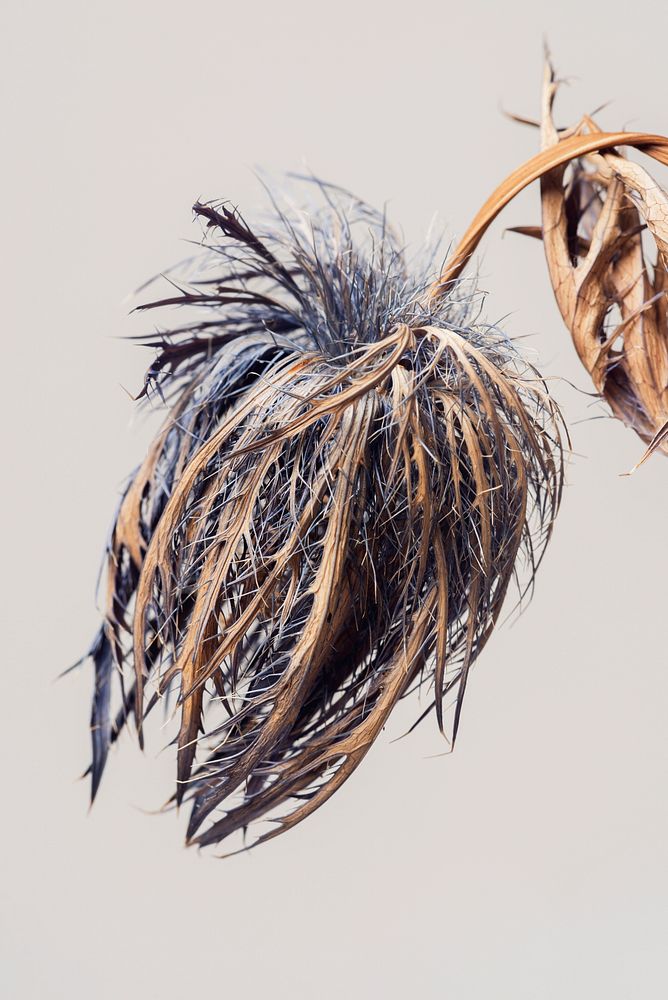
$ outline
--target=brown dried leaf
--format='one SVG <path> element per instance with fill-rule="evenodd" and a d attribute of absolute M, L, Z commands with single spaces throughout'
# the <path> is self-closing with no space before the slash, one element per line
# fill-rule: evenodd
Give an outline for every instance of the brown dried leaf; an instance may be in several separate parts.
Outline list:
<path fill-rule="evenodd" d="M 643 167 L 630 161 L 618 151 L 623 146 L 634 147 L 662 163 L 668 164 L 668 137 L 638 132 L 602 132 L 588 115 L 570 129 L 556 130 L 551 112 L 558 86 L 552 66 L 546 63 L 542 97 L 541 152 L 514 171 L 481 207 L 430 293 L 432 298 L 444 294 L 452 281 L 459 277 L 490 223 L 518 193 L 535 180 L 541 181 L 542 227 L 515 227 L 515 231 L 542 239 L 555 298 L 579 356 L 602 397 L 608 402 L 614 415 L 631 427 L 649 446 L 644 458 L 657 449 L 668 453 L 668 328 L 666 294 L 668 287 L 668 194 Z M 650 261 L 641 237 L 644 230 L 654 239 L 656 258 Z"/>

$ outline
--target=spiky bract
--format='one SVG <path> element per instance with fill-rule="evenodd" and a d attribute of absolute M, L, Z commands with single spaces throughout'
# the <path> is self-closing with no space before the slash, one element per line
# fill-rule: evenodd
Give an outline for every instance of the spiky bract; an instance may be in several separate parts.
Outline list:
<path fill-rule="evenodd" d="M 430 685 L 430 703 L 444 729 L 444 696 L 451 694 L 455 735 L 469 668 L 484 647 L 519 564 L 530 584 L 559 503 L 562 469 L 558 414 L 537 374 L 498 331 L 476 321 L 477 299 L 457 284 L 429 298 L 426 274 L 412 274 L 398 239 L 373 210 L 335 189 L 322 186 L 326 208 L 312 214 L 277 215 L 274 226 L 259 236 L 227 205 L 195 205 L 209 232 L 204 266 L 175 295 L 141 308 L 173 304 L 202 308 L 206 317 L 150 340 L 160 350 L 144 388 L 174 394 L 172 410 L 123 498 L 109 544 L 107 617 L 92 651 L 97 672 L 93 714 L 93 791 L 97 788 L 109 748 L 132 713 L 139 731 L 152 706 L 176 693 L 177 800 L 192 803 L 188 838 L 210 845 L 266 816 L 278 822 L 260 841 L 292 826 L 321 805 L 358 766 L 400 697 L 421 683 Z M 122 705 L 113 719 L 111 705 L 114 676 L 122 683 Z"/>

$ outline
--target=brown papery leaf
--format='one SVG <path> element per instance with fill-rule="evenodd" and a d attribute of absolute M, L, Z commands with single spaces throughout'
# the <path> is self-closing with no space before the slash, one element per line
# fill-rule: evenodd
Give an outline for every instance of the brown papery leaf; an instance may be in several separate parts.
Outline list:
<path fill-rule="evenodd" d="M 548 268 L 557 304 L 580 358 L 601 397 L 607 401 L 614 415 L 634 430 L 648 446 L 638 465 L 657 449 L 668 454 L 668 317 L 666 295 L 668 288 L 668 194 L 644 168 L 623 156 L 621 146 L 633 147 L 664 164 L 668 164 L 668 137 L 642 132 L 603 132 L 588 115 L 572 128 L 556 130 L 551 112 L 558 85 L 549 60 L 545 68 L 540 129 L 542 151 L 508 176 L 479 210 L 430 293 L 431 300 L 442 296 L 463 271 L 489 225 L 519 192 L 536 180 L 541 182 L 542 226 L 516 227 L 515 231 L 543 239 Z M 645 232 L 653 239 L 654 253 L 648 251 L 642 238 Z"/>

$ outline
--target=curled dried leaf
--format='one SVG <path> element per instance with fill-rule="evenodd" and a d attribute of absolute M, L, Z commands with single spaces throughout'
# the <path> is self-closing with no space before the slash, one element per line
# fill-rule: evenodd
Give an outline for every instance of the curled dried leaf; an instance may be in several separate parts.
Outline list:
<path fill-rule="evenodd" d="M 542 227 L 516 227 L 517 231 L 542 238 L 555 298 L 579 356 L 601 396 L 607 401 L 614 415 L 634 430 L 649 445 L 641 462 L 657 449 L 668 453 L 668 313 L 666 295 L 668 288 L 668 194 L 643 167 L 625 158 L 622 147 L 633 147 L 664 164 L 668 163 L 668 137 L 638 132 L 605 132 L 587 115 L 576 126 L 558 131 L 553 122 L 552 111 L 558 85 L 550 62 L 545 67 L 540 128 L 542 151 L 511 174 L 480 209 L 430 294 L 436 298 L 447 291 L 450 282 L 458 278 L 489 225 L 504 207 L 530 182 L 541 181 Z M 643 232 L 651 236 L 655 253 L 647 250 Z"/>

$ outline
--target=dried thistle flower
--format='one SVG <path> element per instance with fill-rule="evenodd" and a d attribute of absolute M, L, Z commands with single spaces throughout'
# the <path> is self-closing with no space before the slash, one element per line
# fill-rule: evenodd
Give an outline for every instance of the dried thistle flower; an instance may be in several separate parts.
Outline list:
<path fill-rule="evenodd" d="M 536 179 L 541 183 L 542 226 L 515 227 L 514 231 L 542 239 L 555 298 L 579 356 L 600 395 L 607 401 L 614 415 L 635 431 L 648 446 L 638 465 L 656 450 L 668 451 L 668 193 L 641 166 L 628 160 L 618 147 L 631 146 L 668 166 L 668 137 L 639 132 L 603 132 L 588 114 L 574 127 L 557 130 L 551 113 L 558 85 L 549 57 L 545 63 L 541 123 L 519 120 L 540 126 L 542 152 L 521 166 L 500 185 L 477 214 L 435 287 L 439 289 L 460 275 L 490 223 L 521 190 Z M 643 232 L 650 236 L 655 248 L 652 254 L 643 243 Z"/>
<path fill-rule="evenodd" d="M 141 395 L 163 393 L 172 402 L 165 423 L 124 493 L 108 545 L 107 591 L 105 619 L 91 650 L 94 667 L 92 795 L 97 791 L 110 747 L 133 715 L 141 741 L 144 721 L 157 704 L 171 699 L 176 718 L 177 782 L 173 803 L 190 802 L 189 841 L 212 845 L 259 819 L 271 818 L 278 824 L 257 843 L 293 826 L 322 804 L 359 765 L 400 698 L 425 683 L 440 728 L 446 730 L 445 697 L 452 699 L 452 739 L 456 736 L 469 669 L 487 642 L 511 582 L 522 568 L 529 586 L 551 530 L 562 488 L 562 457 L 558 413 L 539 376 L 500 332 L 477 321 L 478 298 L 455 280 L 431 289 L 426 274 L 412 274 L 399 241 L 382 216 L 337 189 L 322 185 L 325 207 L 311 216 L 276 212 L 273 226 L 259 234 L 224 203 L 193 206 L 208 228 L 204 265 L 169 297 L 139 308 L 178 305 L 197 308 L 204 316 L 147 341 L 159 350 Z"/>

